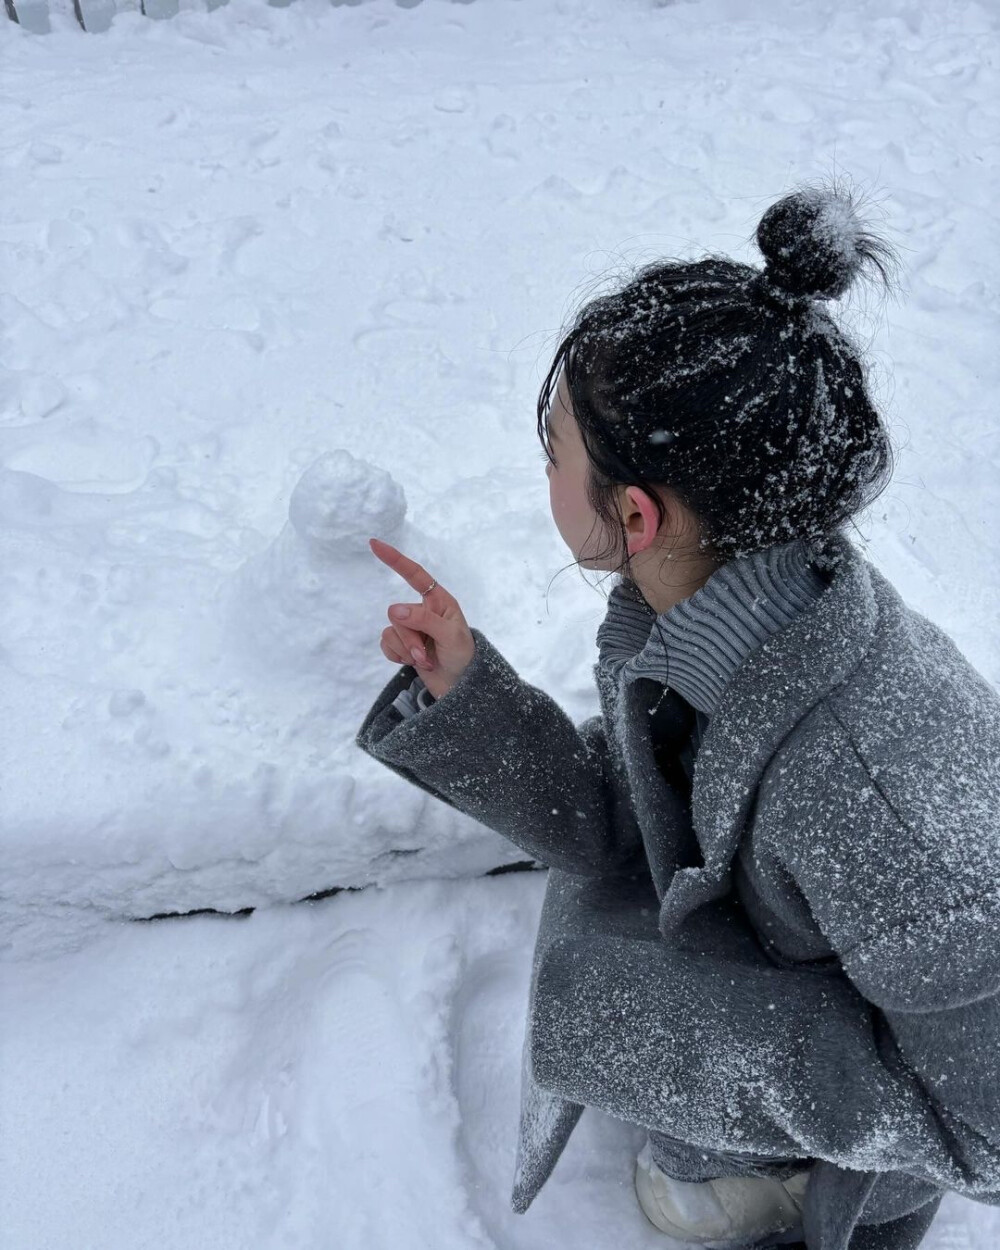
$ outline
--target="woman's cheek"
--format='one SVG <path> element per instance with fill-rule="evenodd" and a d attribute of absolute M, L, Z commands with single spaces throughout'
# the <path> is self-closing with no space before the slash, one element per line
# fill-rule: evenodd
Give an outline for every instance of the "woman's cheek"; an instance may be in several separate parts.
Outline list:
<path fill-rule="evenodd" d="M 564 527 L 565 517 L 565 507 L 558 481 L 554 475 L 550 475 L 549 482 L 550 509 L 554 521 L 561 535 L 565 538 L 566 534 Z"/>

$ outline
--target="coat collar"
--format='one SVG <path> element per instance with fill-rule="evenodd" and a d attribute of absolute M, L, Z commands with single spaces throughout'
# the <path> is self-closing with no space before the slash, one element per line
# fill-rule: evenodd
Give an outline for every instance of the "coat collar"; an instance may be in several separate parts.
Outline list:
<path fill-rule="evenodd" d="M 784 738 L 809 710 L 849 676 L 871 645 L 878 616 L 869 563 L 843 532 L 832 537 L 829 547 L 835 562 L 833 576 L 821 596 L 781 631 L 771 636 L 740 665 L 727 685 L 702 740 L 695 763 L 691 805 L 692 819 L 706 863 L 701 875 L 717 881 L 724 876 L 735 853 L 743 825 L 764 770 Z"/>

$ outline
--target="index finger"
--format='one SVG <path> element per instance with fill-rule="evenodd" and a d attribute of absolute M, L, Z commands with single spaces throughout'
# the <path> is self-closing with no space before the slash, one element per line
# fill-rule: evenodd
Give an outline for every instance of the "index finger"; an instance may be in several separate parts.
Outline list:
<path fill-rule="evenodd" d="M 376 538 L 370 538 L 369 543 L 374 555 L 395 571 L 418 593 L 423 597 L 426 590 L 436 580 L 419 564 L 405 555 L 393 546 Z M 434 592 L 445 589 L 437 582 L 434 586 Z"/>

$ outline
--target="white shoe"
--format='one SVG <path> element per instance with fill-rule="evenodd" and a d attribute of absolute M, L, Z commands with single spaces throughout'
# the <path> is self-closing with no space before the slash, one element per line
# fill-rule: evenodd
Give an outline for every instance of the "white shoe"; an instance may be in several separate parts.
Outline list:
<path fill-rule="evenodd" d="M 691 1243 L 713 1250 L 744 1250 L 748 1242 L 768 1237 L 789 1241 L 801 1238 L 801 1210 L 810 1173 L 808 1169 L 783 1180 L 770 1177 L 727 1177 L 701 1182 L 678 1181 L 664 1174 L 652 1160 L 650 1145 L 648 1141 L 637 1156 L 635 1184 L 638 1199 L 643 1212 L 655 1227 L 679 1241 Z"/>

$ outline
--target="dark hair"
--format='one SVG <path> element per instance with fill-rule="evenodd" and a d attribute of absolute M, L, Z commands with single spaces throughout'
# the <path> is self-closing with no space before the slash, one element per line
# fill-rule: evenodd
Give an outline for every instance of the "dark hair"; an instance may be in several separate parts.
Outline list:
<path fill-rule="evenodd" d="M 806 539 L 821 556 L 826 538 L 879 495 L 891 477 L 893 456 L 887 433 L 869 397 L 859 352 L 818 301 L 840 297 L 859 274 L 889 281 L 895 262 L 892 251 L 859 222 L 853 195 L 838 187 L 805 187 L 771 205 L 757 227 L 756 240 L 765 260 L 764 271 L 715 255 L 696 262 L 655 262 L 637 270 L 621 290 L 594 299 L 581 309 L 559 345 L 538 399 L 538 435 L 551 459 L 545 423 L 561 368 L 589 459 L 587 495 L 598 517 L 619 534 L 610 548 L 587 558 L 615 558 L 618 570 L 631 577 L 626 531 L 616 503 L 616 486 L 637 485 L 652 495 L 661 524 L 666 514 L 654 483 L 671 491 L 698 519 L 701 549 L 721 562 L 796 538 Z"/>

